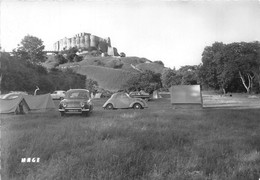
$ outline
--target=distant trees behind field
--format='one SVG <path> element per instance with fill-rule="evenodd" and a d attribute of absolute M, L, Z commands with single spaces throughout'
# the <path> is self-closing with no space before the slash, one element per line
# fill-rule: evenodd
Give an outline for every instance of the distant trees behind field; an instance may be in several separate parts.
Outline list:
<path fill-rule="evenodd" d="M 162 81 L 163 87 L 168 88 L 172 85 L 186 85 L 201 84 L 204 89 L 211 89 L 220 91 L 224 93 L 229 92 L 244 92 L 251 93 L 249 92 L 260 93 L 260 45 L 258 41 L 254 42 L 236 42 L 228 44 L 225 44 L 221 42 L 216 42 L 209 46 L 205 47 L 202 56 L 202 62 L 200 65 L 188 66 L 190 65 L 182 66 L 179 70 L 173 69 L 166 69 L 162 74 Z"/>

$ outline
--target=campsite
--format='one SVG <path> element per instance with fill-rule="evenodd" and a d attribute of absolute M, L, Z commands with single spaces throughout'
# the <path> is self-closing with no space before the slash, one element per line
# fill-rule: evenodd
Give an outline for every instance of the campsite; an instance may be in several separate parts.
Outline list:
<path fill-rule="evenodd" d="M 240 1 L 146 0 L 124 1 L 119 0 L 97 1 L 42 1 L 0 0 L 1 24 L 0 37 L 0 179 L 7 180 L 260 180 L 260 20 L 260 3 L 256 0 L 244 2 Z"/>
<path fill-rule="evenodd" d="M 93 99 L 94 110 L 91 116 L 85 117 L 76 115 L 61 117 L 57 111 L 32 113 L 21 115 L 1 115 L 2 137 L 2 159 L 4 165 L 2 169 L 6 176 L 13 179 L 179 179 L 232 179 L 236 180 L 249 179 L 253 180 L 258 178 L 260 166 L 260 150 L 259 97 L 251 99 L 246 95 L 236 94 L 232 96 L 223 96 L 209 92 L 202 92 L 205 105 L 209 108 L 173 108 L 170 98 L 164 95 L 163 98 L 155 99 L 148 102 L 149 108 L 141 110 L 125 109 L 106 111 L 102 107 L 107 98 Z M 21 159 L 29 157 L 40 157 L 40 163 L 21 163 Z M 235 101 L 240 102 L 240 107 L 233 107 Z M 56 100 L 54 102 L 56 107 L 60 101 Z"/>

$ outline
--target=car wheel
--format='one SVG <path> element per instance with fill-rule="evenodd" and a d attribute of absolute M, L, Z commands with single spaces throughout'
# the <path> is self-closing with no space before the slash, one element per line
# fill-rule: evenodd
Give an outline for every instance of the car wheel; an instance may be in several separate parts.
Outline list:
<path fill-rule="evenodd" d="M 137 103 L 136 102 L 133 106 L 134 109 L 142 109 L 142 108 L 141 104 Z"/>
<path fill-rule="evenodd" d="M 88 117 L 89 116 L 89 112 L 84 112 L 83 111 L 82 116 Z"/>
<path fill-rule="evenodd" d="M 62 116 L 65 116 L 65 112 L 60 112 L 61 117 Z"/>
<path fill-rule="evenodd" d="M 110 110 L 114 109 L 113 105 L 111 103 L 106 105 L 105 109 Z"/>

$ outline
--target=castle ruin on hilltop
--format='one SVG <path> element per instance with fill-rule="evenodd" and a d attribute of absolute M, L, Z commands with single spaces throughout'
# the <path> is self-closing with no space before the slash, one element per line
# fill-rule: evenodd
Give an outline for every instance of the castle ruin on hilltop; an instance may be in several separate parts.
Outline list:
<path fill-rule="evenodd" d="M 76 34 L 74 37 L 68 38 L 66 37 L 54 43 L 54 51 L 60 51 L 67 50 L 71 48 L 76 47 L 79 49 L 84 50 L 89 50 L 90 48 L 94 48 L 102 52 L 102 53 L 106 53 L 111 56 L 117 56 L 119 55 L 116 48 L 112 47 L 111 45 L 111 41 L 109 37 L 105 39 L 94 35 L 92 35 L 89 33 L 78 33 L 80 34 Z"/>

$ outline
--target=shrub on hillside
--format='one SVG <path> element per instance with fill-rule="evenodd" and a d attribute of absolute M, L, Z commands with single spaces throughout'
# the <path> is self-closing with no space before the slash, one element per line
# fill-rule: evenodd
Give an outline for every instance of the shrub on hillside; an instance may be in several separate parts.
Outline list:
<path fill-rule="evenodd" d="M 153 62 L 160 65 L 162 65 L 164 66 L 164 63 L 160 60 L 156 61 Z"/>
<path fill-rule="evenodd" d="M 58 63 L 59 64 L 63 64 L 68 62 L 68 61 L 62 54 L 58 54 L 56 55 L 55 55 L 54 59 L 55 57 L 55 59 Z"/>
<path fill-rule="evenodd" d="M 67 58 L 69 62 L 73 62 L 74 58 L 75 57 L 77 52 L 78 52 L 78 49 L 75 47 L 72 48 L 63 52 L 65 55 L 66 53 L 66 58 Z"/>
<path fill-rule="evenodd" d="M 94 65 L 99 66 L 105 66 L 105 63 L 99 60 L 99 59 L 95 59 L 97 60 L 94 60 Z"/>
<path fill-rule="evenodd" d="M 74 62 L 79 62 L 83 60 L 83 57 L 81 56 L 76 55 L 73 59 Z"/>
<path fill-rule="evenodd" d="M 126 54 L 123 52 L 121 52 L 120 55 L 120 57 L 126 57 Z"/>
<path fill-rule="evenodd" d="M 107 66 L 111 68 L 118 69 L 122 68 L 123 64 L 121 61 L 116 60 L 112 60 L 108 62 L 107 65 Z"/>

